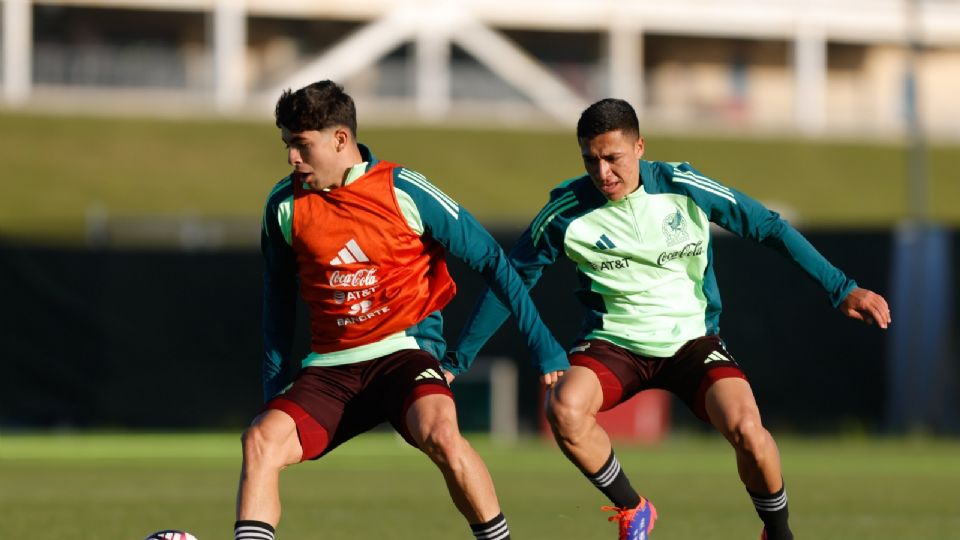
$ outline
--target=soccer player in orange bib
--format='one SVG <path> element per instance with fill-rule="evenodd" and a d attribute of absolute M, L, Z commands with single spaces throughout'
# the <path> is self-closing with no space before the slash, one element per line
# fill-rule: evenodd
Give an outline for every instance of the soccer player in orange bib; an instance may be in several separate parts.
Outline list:
<path fill-rule="evenodd" d="M 260 238 L 265 259 L 263 380 L 265 408 L 243 435 L 243 463 L 237 501 L 235 540 L 272 540 L 280 518 L 279 471 L 287 466 L 319 458 L 353 437 L 387 420 L 407 442 L 424 452 L 440 469 L 453 502 L 466 519 L 476 539 L 501 540 L 511 537 L 485 464 L 460 433 L 451 391 L 439 361 L 445 353 L 440 310 L 452 299 L 456 288 L 444 261 L 449 252 L 480 273 L 517 320 L 544 383 L 551 386 L 568 366 L 565 352 L 543 324 L 523 284 L 498 244 L 467 211 L 416 171 L 377 158 L 358 141 L 354 101 L 335 82 L 322 81 L 282 95 L 276 106 L 276 120 L 293 172 L 276 185 L 267 199 Z M 284 369 L 291 352 L 298 290 L 311 314 L 311 349 L 291 383 Z"/>

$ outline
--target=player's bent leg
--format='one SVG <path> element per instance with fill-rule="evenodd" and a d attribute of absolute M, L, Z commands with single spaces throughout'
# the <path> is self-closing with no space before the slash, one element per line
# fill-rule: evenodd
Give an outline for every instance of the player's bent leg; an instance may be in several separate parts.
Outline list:
<path fill-rule="evenodd" d="M 743 378 L 726 378 L 715 381 L 707 390 L 704 404 L 711 423 L 728 440 L 735 450 L 739 474 L 765 527 L 761 538 L 772 540 L 792 540 L 793 536 L 788 524 L 787 498 L 782 479 L 781 463 L 778 448 L 772 436 L 762 425 L 758 408 L 749 383 Z"/>
<path fill-rule="evenodd" d="M 711 424 L 728 440 L 735 450 L 740 477 L 748 489 L 757 492 L 773 492 L 779 490 L 782 482 L 779 453 L 773 437 L 762 425 L 759 411 L 749 383 L 742 378 L 725 378 L 714 382 L 706 392 L 705 405 Z"/>
<path fill-rule="evenodd" d="M 604 401 L 603 389 L 598 376 L 593 370 L 583 366 L 574 365 L 549 392 L 546 408 L 547 417 L 557 442 L 563 452 L 581 471 L 615 506 L 602 506 L 603 510 L 616 512 L 609 520 L 618 522 L 618 539 L 623 540 L 646 540 L 653 529 L 657 516 L 654 506 L 634 490 L 615 456 L 609 436 L 595 419 Z"/>
<path fill-rule="evenodd" d="M 238 522 L 249 521 L 265 523 L 275 528 L 280 519 L 279 474 L 282 469 L 301 460 L 302 452 L 294 420 L 287 413 L 274 409 L 269 409 L 256 418 L 242 436 L 243 461 L 236 506 L 236 517 Z"/>
<path fill-rule="evenodd" d="M 491 476 L 479 455 L 460 433 L 457 422 L 455 405 L 452 398 L 445 394 L 428 394 L 417 399 L 410 405 L 405 418 L 408 431 L 418 446 L 438 467 L 443 475 L 454 504 L 471 525 L 487 523 L 501 514 Z"/>
<path fill-rule="evenodd" d="M 604 466 L 612 450 L 612 446 L 608 435 L 596 421 L 596 416 L 600 409 L 603 401 L 603 392 L 597 375 L 587 367 L 573 365 L 570 369 L 549 392 L 546 405 L 546 414 L 556 440 L 564 454 L 583 471 L 596 471 Z"/>

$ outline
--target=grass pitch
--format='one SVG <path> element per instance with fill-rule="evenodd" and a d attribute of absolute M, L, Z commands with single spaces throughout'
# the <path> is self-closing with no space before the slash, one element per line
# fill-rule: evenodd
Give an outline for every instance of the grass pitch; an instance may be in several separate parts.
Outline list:
<path fill-rule="evenodd" d="M 0 435 L 0 538 L 7 540 L 139 540 L 154 530 L 174 527 L 189 530 L 201 540 L 230 538 L 239 461 L 238 434 L 104 435 L 4 435 Z M 780 438 L 794 527 L 798 538 L 825 540 L 863 540 L 881 538 L 936 540 L 960 538 L 960 512 L 955 494 L 960 482 L 960 441 L 921 439 Z M 440 475 L 424 456 L 383 432 L 357 438 L 321 461 L 293 466 L 281 475 L 284 516 L 278 533 L 279 540 L 337 539 L 469 539 L 470 533 L 448 499 Z M 655 540 L 739 540 L 756 538 L 761 526 L 736 476 L 732 452 L 718 437 L 676 436 L 655 447 L 618 446 L 618 455 L 636 486 L 656 503 L 660 516 L 654 536 Z M 598 507 L 606 502 L 552 445 L 535 439 L 502 447 L 482 437 L 469 437 L 490 467 L 514 538 L 532 540 L 566 538 L 608 540 L 616 536 L 614 524 L 607 523 Z"/>

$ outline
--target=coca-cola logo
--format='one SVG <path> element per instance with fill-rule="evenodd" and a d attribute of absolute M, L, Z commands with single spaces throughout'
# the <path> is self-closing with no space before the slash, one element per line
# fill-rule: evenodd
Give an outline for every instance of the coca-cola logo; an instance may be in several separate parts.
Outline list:
<path fill-rule="evenodd" d="M 363 269 L 352 272 L 342 272 L 338 270 L 333 272 L 329 279 L 329 283 L 330 287 L 350 288 L 369 287 L 374 285 L 378 282 L 376 274 L 377 268 L 370 268 L 368 269 Z"/>
<path fill-rule="evenodd" d="M 699 241 L 697 242 L 692 242 L 685 245 L 679 250 L 662 252 L 657 259 L 657 264 L 662 266 L 664 263 L 684 257 L 698 256 L 703 253 L 703 241 Z"/>

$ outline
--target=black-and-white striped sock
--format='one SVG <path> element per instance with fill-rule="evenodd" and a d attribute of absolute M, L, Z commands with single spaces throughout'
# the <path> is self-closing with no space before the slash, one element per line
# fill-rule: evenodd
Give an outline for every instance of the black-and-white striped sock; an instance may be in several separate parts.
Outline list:
<path fill-rule="evenodd" d="M 610 455 L 605 465 L 597 472 L 593 474 L 585 473 L 590 482 L 607 496 L 614 505 L 620 508 L 631 509 L 640 504 L 641 497 L 633 488 L 621 467 L 612 449 Z"/>
<path fill-rule="evenodd" d="M 772 494 L 760 494 L 748 491 L 756 510 L 766 529 L 768 540 L 793 540 L 793 534 L 789 527 L 788 520 L 789 515 L 787 497 L 784 485 L 780 490 Z"/>
<path fill-rule="evenodd" d="M 234 537 L 235 540 L 274 540 L 275 534 L 275 529 L 267 523 L 253 520 L 241 520 L 235 522 Z"/>
<path fill-rule="evenodd" d="M 470 527 L 476 540 L 510 540 L 510 531 L 504 515 L 501 513 L 488 522 L 480 524 L 471 524 Z"/>

